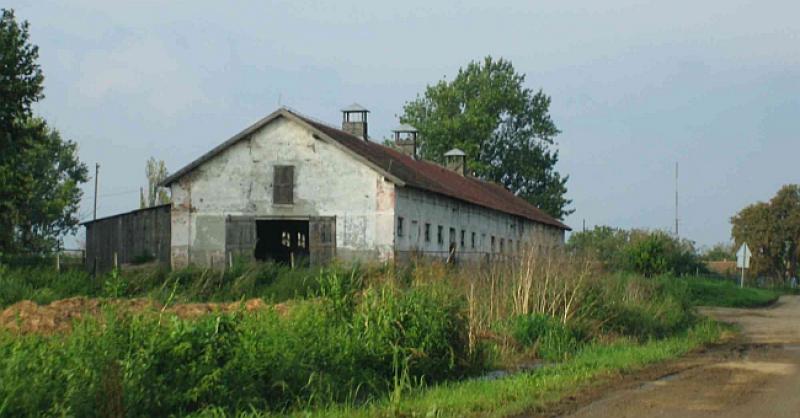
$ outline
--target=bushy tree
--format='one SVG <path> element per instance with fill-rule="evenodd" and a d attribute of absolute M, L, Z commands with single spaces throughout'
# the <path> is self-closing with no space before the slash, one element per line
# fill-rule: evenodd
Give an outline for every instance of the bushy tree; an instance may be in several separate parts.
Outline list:
<path fill-rule="evenodd" d="M 536 92 L 524 86 L 525 75 L 517 73 L 510 61 L 487 57 L 482 61 L 471 62 L 450 82 L 443 80 L 428 86 L 423 94 L 405 105 L 401 121 L 415 127 L 420 133 L 419 151 L 425 159 L 441 162 L 444 153 L 453 148 L 463 149 L 469 157 L 468 168 L 471 173 L 480 178 L 498 183 L 555 217 L 561 219 L 574 211 L 568 207 L 572 202 L 565 197 L 568 176 L 562 176 L 555 169 L 558 157 L 554 139 L 559 132 L 549 114 L 550 98 L 541 91 Z"/>
<path fill-rule="evenodd" d="M 607 269 L 613 271 L 629 271 L 638 273 L 648 277 L 668 273 L 680 275 L 694 273 L 698 271 L 705 271 L 693 243 L 689 240 L 679 239 L 666 232 L 658 230 L 653 231 L 640 229 L 627 230 L 603 226 L 599 226 L 589 231 L 573 233 L 566 245 L 569 250 L 592 256 Z"/>
<path fill-rule="evenodd" d="M 0 19 L 0 253 L 20 251 L 41 251 L 50 249 L 59 244 L 60 237 L 76 228 L 78 220 L 75 216 L 81 197 L 81 192 L 77 185 L 87 180 L 87 168 L 78 160 L 76 143 L 62 139 L 58 131 L 48 126 L 44 119 L 33 117 L 31 105 L 43 97 L 43 75 L 37 62 L 39 49 L 29 42 L 28 22 L 17 23 L 13 11 L 3 9 Z"/>
<path fill-rule="evenodd" d="M 782 187 L 774 197 L 768 202 L 759 202 L 746 207 L 737 214 L 731 218 L 732 228 L 732 235 L 738 249 L 743 243 L 747 243 L 753 254 L 750 267 L 750 271 L 755 275 L 766 275 L 785 280 L 795 277 L 798 272 L 798 261 L 800 237 L 800 185 L 787 185 Z"/>
<path fill-rule="evenodd" d="M 718 243 L 704 251 L 701 257 L 704 261 L 730 261 L 736 259 L 736 249 L 732 243 Z"/>
<path fill-rule="evenodd" d="M 567 243 L 568 250 L 585 254 L 592 257 L 603 265 L 607 270 L 619 270 L 624 268 L 626 260 L 622 251 L 628 243 L 630 238 L 630 232 L 623 229 L 606 226 L 596 226 L 593 229 L 572 233 Z"/>

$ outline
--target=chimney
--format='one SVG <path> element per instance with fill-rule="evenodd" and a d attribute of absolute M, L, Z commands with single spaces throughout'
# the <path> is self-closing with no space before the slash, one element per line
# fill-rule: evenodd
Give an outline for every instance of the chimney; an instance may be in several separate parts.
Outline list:
<path fill-rule="evenodd" d="M 342 130 L 365 140 L 368 140 L 367 117 L 368 110 L 362 106 L 354 102 L 353 104 L 341 110 L 343 115 Z"/>
<path fill-rule="evenodd" d="M 399 151 L 415 159 L 417 158 L 417 131 L 415 128 L 405 124 L 402 124 L 393 130 L 395 144 Z"/>
<path fill-rule="evenodd" d="M 466 161 L 466 153 L 460 149 L 454 148 L 444 154 L 445 160 L 445 167 L 450 170 L 454 171 L 460 175 L 465 176 L 467 172 Z"/>

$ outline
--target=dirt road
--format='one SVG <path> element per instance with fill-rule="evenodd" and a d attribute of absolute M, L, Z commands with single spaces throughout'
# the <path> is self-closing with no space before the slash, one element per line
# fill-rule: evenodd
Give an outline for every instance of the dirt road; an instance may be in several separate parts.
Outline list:
<path fill-rule="evenodd" d="M 667 369 L 654 368 L 649 377 L 635 382 L 621 382 L 604 394 L 589 397 L 577 408 L 568 408 L 560 412 L 573 412 L 569 416 L 578 418 L 607 417 L 721 417 L 733 418 L 766 417 L 800 417 L 800 296 L 786 296 L 767 309 L 734 309 L 716 308 L 702 309 L 703 313 L 723 321 L 739 324 L 742 328 L 742 339 L 733 344 L 676 362 Z"/>

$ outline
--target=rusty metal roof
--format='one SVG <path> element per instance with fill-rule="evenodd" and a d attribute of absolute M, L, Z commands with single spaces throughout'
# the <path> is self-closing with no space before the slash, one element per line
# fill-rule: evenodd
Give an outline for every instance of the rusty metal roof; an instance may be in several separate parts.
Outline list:
<path fill-rule="evenodd" d="M 432 162 L 416 160 L 391 148 L 360 138 L 289 109 L 282 107 L 227 140 L 166 178 L 160 185 L 168 186 L 227 148 L 250 135 L 276 118 L 283 116 L 306 124 L 313 130 L 334 141 L 389 178 L 399 181 L 402 185 L 428 191 L 498 211 L 518 216 L 565 230 L 572 230 L 568 226 L 497 184 L 458 174 Z"/>
<path fill-rule="evenodd" d="M 297 113 L 289 111 L 294 115 L 363 158 L 403 181 L 405 185 L 447 196 L 452 198 L 521 217 L 566 230 L 571 230 L 571 228 L 499 185 L 468 176 L 463 176 L 434 163 L 414 159 L 389 147 L 362 139 Z"/>

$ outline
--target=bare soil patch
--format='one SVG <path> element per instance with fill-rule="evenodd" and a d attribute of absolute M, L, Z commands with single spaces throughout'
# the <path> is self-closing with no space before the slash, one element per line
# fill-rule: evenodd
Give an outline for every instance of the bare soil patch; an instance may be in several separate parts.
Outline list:
<path fill-rule="evenodd" d="M 40 305 L 30 301 L 22 301 L 8 307 L 0 313 L 0 327 L 19 333 L 30 333 L 49 334 L 70 331 L 74 321 L 91 316 L 98 316 L 106 309 L 110 307 L 121 313 L 165 313 L 172 314 L 185 319 L 191 319 L 214 313 L 228 313 L 242 310 L 248 312 L 263 311 L 271 308 L 282 314 L 286 312 L 289 307 L 285 304 L 269 305 L 259 298 L 240 302 L 222 303 L 188 303 L 165 306 L 149 299 L 103 299 L 80 297 L 74 297 L 56 301 L 46 305 Z"/>

